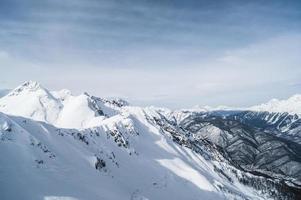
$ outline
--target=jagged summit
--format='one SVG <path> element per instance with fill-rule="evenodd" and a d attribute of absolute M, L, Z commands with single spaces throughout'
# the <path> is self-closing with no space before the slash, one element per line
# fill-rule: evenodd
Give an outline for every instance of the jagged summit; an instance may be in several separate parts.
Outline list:
<path fill-rule="evenodd" d="M 27 81 L 26 81 L 18 87 L 16 88 L 22 88 L 20 87 L 24 88 L 27 88 L 32 89 L 41 87 L 41 84 L 39 82 L 31 80 Z"/>
<path fill-rule="evenodd" d="M 0 99 L 0 111 L 8 114 L 27 117 L 35 120 L 42 121 L 53 124 L 60 127 L 69 128 L 84 128 L 100 124 L 106 117 L 114 115 L 119 112 L 119 111 L 126 103 L 120 100 L 109 100 L 104 98 L 100 98 L 92 96 L 87 93 L 84 93 L 78 96 L 72 95 L 71 91 L 65 89 L 58 91 L 50 91 L 45 88 L 39 83 L 35 81 L 27 81 L 22 84 L 13 90 L 7 95 Z"/>
<path fill-rule="evenodd" d="M 41 85 L 41 84 L 35 81 L 29 80 L 30 81 L 26 81 L 19 86 L 12 90 L 8 95 L 12 96 L 15 95 L 16 95 L 25 91 L 30 92 L 36 91 L 38 90 L 42 90 L 46 91 L 46 89 L 42 86 Z"/>

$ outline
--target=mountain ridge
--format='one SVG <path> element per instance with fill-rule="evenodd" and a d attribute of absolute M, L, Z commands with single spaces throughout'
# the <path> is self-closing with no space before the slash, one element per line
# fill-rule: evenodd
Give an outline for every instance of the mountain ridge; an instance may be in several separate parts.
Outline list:
<path fill-rule="evenodd" d="M 0 185 L 5 186 L 0 189 L 3 199 L 18 199 L 39 200 L 58 199 L 62 200 L 119 199 L 139 200 L 156 199 L 294 199 L 301 197 L 301 164 L 300 160 L 301 136 L 301 121 L 297 115 L 270 113 L 266 112 L 219 110 L 171 110 L 163 108 L 131 106 L 123 100 L 111 100 L 90 95 L 86 93 L 76 96 L 67 90 L 49 91 L 38 83 L 29 80 L 0 100 L 0 150 L 6 157 L 0 158 Z M 10 188 L 25 188 L 15 194 Z M 72 176 L 80 172 L 78 177 Z M 80 181 L 85 183 L 84 188 Z"/>

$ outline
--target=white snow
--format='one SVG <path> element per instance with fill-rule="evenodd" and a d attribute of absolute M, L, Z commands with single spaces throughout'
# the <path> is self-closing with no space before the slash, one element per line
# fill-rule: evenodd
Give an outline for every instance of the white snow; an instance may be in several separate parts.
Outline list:
<path fill-rule="evenodd" d="M 181 177 L 192 183 L 198 187 L 202 190 L 209 191 L 214 191 L 214 188 L 210 182 L 203 176 L 197 171 L 195 170 L 190 166 L 189 166 L 181 160 L 179 158 L 175 158 L 170 160 L 166 159 L 158 160 L 159 163 L 169 169 L 176 174 Z"/>
<path fill-rule="evenodd" d="M 119 107 L 108 101 L 99 101 L 96 105 L 104 111 L 105 116 L 98 115 L 91 106 L 92 98 L 86 94 L 74 96 L 67 90 L 56 92 L 50 92 L 37 83 L 31 81 L 25 83 L 0 100 L 0 150 L 1 154 L 0 159 L 0 199 L 22 200 L 120 200 L 154 199 L 158 200 L 171 199 L 177 200 L 214 199 L 241 199 L 241 196 L 251 199 L 264 199 L 254 190 L 237 182 L 234 184 L 214 170 L 214 165 L 223 166 L 227 164 L 218 163 L 205 159 L 199 154 L 190 149 L 175 143 L 169 135 L 162 132 L 161 128 L 150 123 L 149 119 L 159 118 L 162 113 L 168 114 L 169 110 L 159 109 L 151 107 L 145 108 L 129 106 Z M 216 185 L 221 185 L 231 191 L 236 191 L 232 194 L 227 194 Z M 95 169 L 98 161 L 102 163 Z M 218 134 L 218 130 L 211 130 Z"/>
<path fill-rule="evenodd" d="M 294 114 L 301 115 L 301 95 L 297 94 L 285 100 L 283 100 L 273 99 L 266 103 L 254 106 L 249 108 L 249 110 L 260 111 L 275 112 L 279 112 L 281 113 L 286 112 L 290 114 Z"/>
<path fill-rule="evenodd" d="M 6 113 L 14 115 L 25 116 L 39 121 L 43 121 L 54 122 L 58 116 L 58 114 L 62 106 L 58 100 L 53 97 L 51 93 L 50 93 L 36 82 L 29 81 L 25 83 L 13 90 L 7 95 L 0 99 L 0 111 Z"/>
<path fill-rule="evenodd" d="M 177 145 L 167 136 L 159 133 L 159 129 L 145 122 L 145 117 L 141 118 L 145 110 L 136 108 L 128 109 L 129 115 L 121 117 L 113 116 L 114 120 L 108 120 L 101 126 L 79 132 L 80 135 L 85 135 L 88 145 L 78 138 L 74 129 L 58 129 L 42 122 L 32 121 L 28 119 L 24 123 L 24 118 L 9 116 L 0 113 L 0 121 L 12 124 L 12 132 L 0 136 L 0 151 L 4 156 L 0 157 L 0 196 L 4 199 L 16 200 L 21 199 L 27 200 L 58 199 L 96 200 L 103 199 L 111 200 L 128 199 L 171 199 L 179 200 L 183 199 L 192 200 L 198 197 L 205 199 L 225 199 L 225 194 L 216 187 L 216 181 L 234 190 L 239 190 L 213 170 L 213 163 L 206 160 L 200 155 L 187 148 Z M 113 137 L 105 132 L 106 127 L 112 129 L 119 127 L 119 131 L 128 142 L 129 147 L 118 146 Z M 100 169 L 95 168 L 97 157 L 105 162 L 106 166 Z M 242 195 L 256 197 L 251 192 Z M 140 135 L 134 134 L 132 128 Z M 243 189 L 247 190 L 245 186 L 239 185 Z M 90 133 L 98 132 L 99 136 Z"/>
<path fill-rule="evenodd" d="M 99 121 L 99 122 L 103 120 L 105 118 L 102 116 L 98 116 L 100 117 L 95 116 L 95 112 L 88 106 L 89 102 L 88 101 L 88 96 L 87 96 L 83 94 L 82 95 L 76 96 L 71 96 L 65 97 L 63 104 L 64 105 L 62 110 L 60 111 L 59 116 L 55 124 L 56 125 L 60 127 L 75 128 L 80 128 L 89 127 L 90 124 L 92 120 Z"/>
<path fill-rule="evenodd" d="M 0 99 L 0 111 L 8 114 L 27 117 L 38 121 L 42 121 L 64 128 L 76 128 L 78 129 L 91 127 L 99 125 L 106 116 L 99 116 L 89 105 L 90 97 L 86 94 L 82 94 L 78 96 L 73 96 L 71 92 L 65 89 L 57 92 L 57 91 L 50 92 L 38 83 L 33 81 L 27 81 L 12 91 L 7 95 Z M 101 102 L 101 108 L 106 112 L 103 114 L 112 115 L 118 113 L 118 108 L 109 103 Z"/>
<path fill-rule="evenodd" d="M 261 112 L 280 113 L 284 113 L 286 112 L 290 114 L 295 115 L 293 114 L 301 115 L 301 96 L 300 94 L 296 94 L 285 100 L 272 99 L 266 103 L 261 104 L 252 106 L 250 107 L 235 107 L 225 106 L 223 105 L 214 107 L 210 106 L 200 106 L 198 105 L 191 109 L 183 109 L 177 112 L 184 114 L 183 113 L 183 111 L 194 112 L 202 112 L 223 111 L 256 111 Z"/>

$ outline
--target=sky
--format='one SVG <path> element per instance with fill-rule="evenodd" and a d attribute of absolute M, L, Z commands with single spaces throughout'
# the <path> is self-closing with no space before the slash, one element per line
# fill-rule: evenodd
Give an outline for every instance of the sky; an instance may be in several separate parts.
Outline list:
<path fill-rule="evenodd" d="M 12 89 L 28 79 L 40 82 L 44 87 L 54 90 L 68 88 L 75 94 L 86 92 L 103 97 L 122 97 L 134 105 L 151 105 L 175 108 L 184 108 L 208 105 L 212 106 L 223 105 L 238 107 L 250 106 L 267 101 L 273 98 L 285 99 L 294 94 L 301 93 L 301 1 L 279 0 L 268 1 L 260 0 L 250 1 L 174 0 L 0 0 L 0 89 Z"/>

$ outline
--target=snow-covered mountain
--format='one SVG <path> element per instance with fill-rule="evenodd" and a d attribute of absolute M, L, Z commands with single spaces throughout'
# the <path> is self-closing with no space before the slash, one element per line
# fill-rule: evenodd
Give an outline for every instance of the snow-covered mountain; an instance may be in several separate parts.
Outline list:
<path fill-rule="evenodd" d="M 112 200 L 127 199 L 131 200 L 162 199 L 188 200 L 199 199 L 299 199 L 301 192 L 300 186 L 301 180 L 301 151 L 300 144 L 293 141 L 292 137 L 283 137 L 284 131 L 278 123 L 268 123 L 268 114 L 262 116 L 250 111 L 173 111 L 151 107 L 144 108 L 132 106 L 120 99 L 110 100 L 85 94 L 74 96 L 67 89 L 58 92 L 49 91 L 38 83 L 29 80 L 0 99 L 0 150 L 3 156 L 0 157 L 0 199 L 49 200 L 97 200 L 101 199 Z M 285 117 L 295 122 L 296 118 Z"/>
<path fill-rule="evenodd" d="M 118 113 L 120 108 L 125 105 L 127 105 L 125 101 L 119 100 L 112 100 L 97 98 L 85 93 L 78 96 L 73 96 L 70 91 L 66 90 L 56 91 L 50 92 L 38 83 L 33 81 L 27 81 L 12 91 L 7 95 L 0 99 L 0 111 L 8 114 L 26 117 L 39 121 L 43 121 L 59 127 L 70 128 L 85 128 L 98 125 L 100 123 L 106 118 Z"/>
<path fill-rule="evenodd" d="M 286 112 L 290 114 L 296 114 L 301 115 L 301 95 L 297 94 L 293 96 L 287 99 L 288 100 L 283 100 L 273 99 L 266 103 L 254 106 L 249 109 L 255 111 L 260 111 L 275 112 L 282 113 Z"/>
<path fill-rule="evenodd" d="M 246 110 L 259 112 L 280 113 L 287 113 L 292 115 L 297 114 L 297 115 L 301 115 L 301 96 L 300 94 L 296 94 L 288 98 L 283 100 L 273 99 L 265 103 L 260 104 L 249 107 L 235 107 L 225 106 L 223 105 L 214 107 L 210 106 L 202 106 L 198 105 L 191 109 L 184 109 L 187 110 L 197 112 L 204 112 L 225 111 L 246 111 Z"/>

